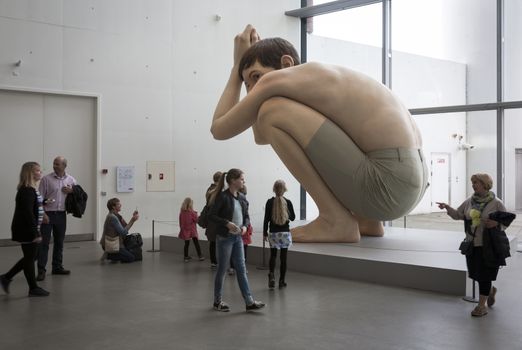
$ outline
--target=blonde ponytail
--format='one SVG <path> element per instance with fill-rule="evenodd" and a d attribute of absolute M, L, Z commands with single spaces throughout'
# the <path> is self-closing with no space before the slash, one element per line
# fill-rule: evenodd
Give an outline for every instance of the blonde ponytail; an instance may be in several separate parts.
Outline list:
<path fill-rule="evenodd" d="M 282 225 L 286 224 L 289 219 L 288 209 L 286 200 L 283 196 L 286 191 L 286 185 L 283 180 L 278 180 L 274 183 L 273 190 L 276 196 L 274 200 L 274 204 L 272 210 L 271 221 L 277 225 Z"/>

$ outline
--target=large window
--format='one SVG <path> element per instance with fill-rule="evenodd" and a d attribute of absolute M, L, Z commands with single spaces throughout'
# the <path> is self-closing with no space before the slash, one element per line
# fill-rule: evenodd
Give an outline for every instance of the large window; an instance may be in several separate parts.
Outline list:
<path fill-rule="evenodd" d="M 467 142 L 470 146 L 468 147 L 467 168 L 467 196 L 471 195 L 472 193 L 469 177 L 473 174 L 478 173 L 487 173 L 491 175 L 493 179 L 493 191 L 496 193 L 501 193 L 497 176 L 497 115 L 496 111 L 477 111 L 475 112 L 467 112 Z"/>
<path fill-rule="evenodd" d="M 382 7 L 380 3 L 339 12 L 330 13 L 314 17 L 312 23 L 308 28 L 307 43 L 308 49 L 307 53 L 308 61 L 316 61 L 344 66 L 360 71 L 380 81 L 382 73 L 381 55 L 382 33 Z"/>
<path fill-rule="evenodd" d="M 505 195 L 504 200 L 508 205 L 509 207 L 518 211 L 522 211 L 522 139 L 521 135 L 522 131 L 522 109 L 511 109 L 505 111 L 505 150 L 504 154 L 505 170 L 505 188 L 507 189 Z"/>
<path fill-rule="evenodd" d="M 479 172 L 489 173 L 494 179 L 494 190 L 504 201 L 508 210 L 522 209 L 522 180 L 517 182 L 516 177 L 522 178 L 522 144 L 519 140 L 522 129 L 522 42 L 519 37 L 522 30 L 522 0 L 382 0 L 366 0 L 308 1 L 309 6 L 288 12 L 289 15 L 308 19 L 308 33 L 303 44 L 309 61 L 319 61 L 341 65 L 358 70 L 388 85 L 411 111 L 423 136 L 423 150 L 429 164 L 432 184 L 421 202 L 409 217 L 394 221 L 394 225 L 413 227 L 426 227 L 432 218 L 439 225 L 444 215 L 432 203 L 438 199 L 447 200 L 453 206 L 457 206 L 471 194 L 470 175 Z M 453 228 L 462 230 L 460 222 Z"/>
<path fill-rule="evenodd" d="M 393 52 L 392 59 L 393 90 L 404 100 L 410 108 L 480 103 L 496 101 L 496 17 L 490 15 L 495 12 L 496 1 L 458 0 L 392 0 L 392 24 L 391 28 Z M 411 89 L 412 85 L 416 86 L 415 90 Z M 481 6 L 475 5 L 482 2 Z"/>
<path fill-rule="evenodd" d="M 522 14 L 522 1 L 518 0 L 505 0 L 505 13 L 504 29 L 505 33 L 504 40 L 504 50 L 505 54 L 504 61 L 504 99 L 507 101 L 522 100 L 522 42 L 521 38 L 522 28 L 521 18 Z"/>

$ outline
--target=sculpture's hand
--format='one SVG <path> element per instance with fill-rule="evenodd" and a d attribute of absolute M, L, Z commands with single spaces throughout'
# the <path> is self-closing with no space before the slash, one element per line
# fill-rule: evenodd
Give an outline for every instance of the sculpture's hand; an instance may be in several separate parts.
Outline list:
<path fill-rule="evenodd" d="M 245 52 L 255 43 L 260 40 L 260 38 L 256 30 L 252 25 L 248 24 L 243 32 L 235 36 L 234 43 L 234 65 L 238 65 Z"/>

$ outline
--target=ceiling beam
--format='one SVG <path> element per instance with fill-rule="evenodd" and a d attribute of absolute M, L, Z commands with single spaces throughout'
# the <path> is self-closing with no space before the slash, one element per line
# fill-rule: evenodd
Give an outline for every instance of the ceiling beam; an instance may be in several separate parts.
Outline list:
<path fill-rule="evenodd" d="M 301 18 L 306 18 L 329 13 L 372 4 L 383 2 L 380 0 L 338 0 L 327 3 L 293 10 L 286 11 L 284 15 Z"/>

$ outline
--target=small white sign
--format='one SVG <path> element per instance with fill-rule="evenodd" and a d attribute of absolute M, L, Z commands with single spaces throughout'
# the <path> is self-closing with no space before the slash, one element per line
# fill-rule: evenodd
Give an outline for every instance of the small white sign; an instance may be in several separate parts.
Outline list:
<path fill-rule="evenodd" d="M 117 192 L 134 192 L 135 174 L 135 166 L 117 166 Z"/>

